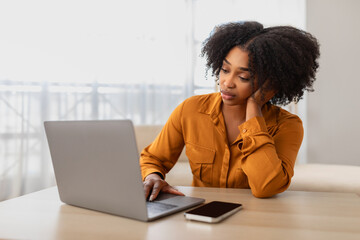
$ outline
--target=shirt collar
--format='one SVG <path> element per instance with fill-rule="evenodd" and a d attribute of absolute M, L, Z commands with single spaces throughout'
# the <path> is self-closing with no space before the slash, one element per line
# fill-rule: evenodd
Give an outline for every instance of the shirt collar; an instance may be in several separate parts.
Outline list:
<path fill-rule="evenodd" d="M 222 100 L 220 92 L 215 93 L 207 95 L 201 103 L 198 111 L 201 113 L 209 115 L 215 122 L 219 117 L 221 113 Z M 277 125 L 277 121 L 279 110 L 279 108 L 270 104 L 265 104 L 262 108 L 262 113 L 266 123 L 267 127 L 271 127 L 275 125 Z"/>

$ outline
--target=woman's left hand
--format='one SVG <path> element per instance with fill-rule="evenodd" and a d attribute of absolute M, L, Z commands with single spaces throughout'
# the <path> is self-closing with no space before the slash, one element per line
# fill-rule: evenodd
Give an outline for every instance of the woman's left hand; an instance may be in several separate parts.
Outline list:
<path fill-rule="evenodd" d="M 273 90 L 267 91 L 262 91 L 262 88 L 259 88 L 256 92 L 251 95 L 247 100 L 246 115 L 246 121 L 254 117 L 261 116 L 262 116 L 261 107 L 266 103 L 272 98 L 273 98 L 277 91 Z"/>

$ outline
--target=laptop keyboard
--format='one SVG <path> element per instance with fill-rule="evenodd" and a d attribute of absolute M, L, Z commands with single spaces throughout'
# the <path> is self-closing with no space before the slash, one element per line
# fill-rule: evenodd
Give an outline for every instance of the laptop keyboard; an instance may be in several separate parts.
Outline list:
<path fill-rule="evenodd" d="M 169 210 L 177 207 L 177 206 L 169 204 L 162 203 L 158 202 L 147 202 L 148 215 L 151 216 L 157 215 L 158 214 Z"/>

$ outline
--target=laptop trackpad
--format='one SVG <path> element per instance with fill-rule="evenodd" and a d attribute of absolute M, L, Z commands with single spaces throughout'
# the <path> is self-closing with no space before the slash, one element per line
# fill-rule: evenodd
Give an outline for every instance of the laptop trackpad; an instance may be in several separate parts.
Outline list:
<path fill-rule="evenodd" d="M 162 201 L 170 199 L 179 196 L 177 195 L 166 193 L 160 193 L 155 200 L 156 201 Z"/>
<path fill-rule="evenodd" d="M 183 206 L 192 205 L 196 199 L 196 198 L 189 197 L 177 195 L 165 193 L 160 193 L 162 194 L 159 194 L 155 201 L 156 202 L 167 204 L 169 204 L 179 206 Z"/>

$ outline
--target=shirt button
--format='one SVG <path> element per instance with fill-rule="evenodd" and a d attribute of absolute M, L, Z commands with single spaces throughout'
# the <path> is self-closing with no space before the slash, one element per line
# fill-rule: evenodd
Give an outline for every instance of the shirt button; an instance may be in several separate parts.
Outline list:
<path fill-rule="evenodd" d="M 247 129 L 243 129 L 242 132 L 245 133 L 247 132 Z"/>

